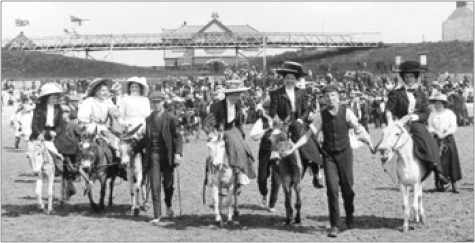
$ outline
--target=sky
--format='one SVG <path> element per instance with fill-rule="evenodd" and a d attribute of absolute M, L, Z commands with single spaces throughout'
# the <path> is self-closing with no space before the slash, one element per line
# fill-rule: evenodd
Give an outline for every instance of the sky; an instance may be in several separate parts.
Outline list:
<path fill-rule="evenodd" d="M 212 12 L 218 12 L 220 21 L 225 25 L 249 25 L 261 32 L 380 32 L 384 43 L 415 43 L 425 41 L 438 42 L 442 37 L 442 24 L 455 9 L 455 2 L 133 2 L 2 2 L 2 39 L 16 37 L 22 30 L 27 37 L 56 36 L 65 35 L 64 30 L 74 28 L 81 35 L 114 34 L 132 34 L 161 33 L 162 29 L 174 29 L 180 27 L 185 20 L 188 25 L 206 25 L 211 19 Z M 113 53 L 99 52 L 93 54 L 94 58 L 139 66 L 155 66 L 164 64 L 162 51 L 114 51 Z M 91 19 L 86 25 L 78 26 L 70 21 L 70 15 Z M 29 21 L 30 25 L 21 28 L 14 26 L 17 18 Z M 276 54 L 285 50 L 268 50 L 266 54 Z M 75 54 L 79 57 L 84 57 L 84 54 Z"/>

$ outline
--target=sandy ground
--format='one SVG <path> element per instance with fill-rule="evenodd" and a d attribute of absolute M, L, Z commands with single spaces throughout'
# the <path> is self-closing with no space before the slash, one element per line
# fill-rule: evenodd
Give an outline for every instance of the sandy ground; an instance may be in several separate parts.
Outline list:
<path fill-rule="evenodd" d="M 212 198 L 208 197 L 208 205 L 203 205 L 201 196 L 203 176 L 203 169 L 206 153 L 204 136 L 199 140 L 191 139 L 190 143 L 184 145 L 184 162 L 180 168 L 182 204 L 182 217 L 168 220 L 163 227 L 152 226 L 147 222 L 153 217 L 152 209 L 136 217 L 129 215 L 130 199 L 127 182 L 118 179 L 116 183 L 113 206 L 108 208 L 101 214 L 94 213 L 91 209 L 87 198 L 80 193 L 71 199 L 71 204 L 63 208 L 59 208 L 56 199 L 54 215 L 46 215 L 36 207 L 35 182 L 25 156 L 25 144 L 18 150 L 13 149 L 13 129 L 9 127 L 9 117 L 14 109 L 3 107 L 2 120 L 2 168 L 1 172 L 2 192 L 2 226 L 1 241 L 8 241 L 470 241 L 474 241 L 473 146 L 473 127 L 461 127 L 455 135 L 458 144 L 463 174 L 463 178 L 460 182 L 460 194 L 434 192 L 433 176 L 425 182 L 423 199 L 428 221 L 426 225 L 415 225 L 415 229 L 403 235 L 398 229 L 402 224 L 402 199 L 399 191 L 388 175 L 384 173 L 377 156 L 370 154 L 366 148 L 355 150 L 354 172 L 355 176 L 355 213 L 356 229 L 346 230 L 342 205 L 342 231 L 337 239 L 327 238 L 326 233 L 329 228 L 326 189 L 314 189 L 308 176 L 303 181 L 303 192 L 302 225 L 286 227 L 281 225 L 285 215 L 282 189 L 277 204 L 277 212 L 270 213 L 263 207 L 255 179 L 245 187 L 239 199 L 240 218 L 241 227 L 216 228 L 213 223 Z M 381 137 L 381 130 L 371 129 L 371 135 L 375 141 Z M 258 143 L 248 140 L 257 158 Z M 175 212 L 179 213 L 178 198 L 176 193 L 173 201 Z M 55 198 L 59 197 L 59 177 L 55 186 Z M 97 202 L 99 187 L 97 183 L 94 190 Z M 81 188 L 80 182 L 75 182 L 76 188 Z"/>

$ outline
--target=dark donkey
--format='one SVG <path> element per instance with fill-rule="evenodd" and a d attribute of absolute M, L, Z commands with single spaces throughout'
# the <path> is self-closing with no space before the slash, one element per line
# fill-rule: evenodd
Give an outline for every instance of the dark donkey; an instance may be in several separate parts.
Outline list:
<path fill-rule="evenodd" d="M 301 224 L 301 194 L 300 196 L 301 188 L 300 182 L 303 174 L 302 169 L 301 160 L 298 151 L 295 152 L 287 156 L 283 156 L 284 152 L 292 148 L 293 144 L 289 139 L 288 130 L 290 123 L 288 117 L 283 123 L 277 116 L 273 122 L 272 127 L 273 133 L 269 136 L 272 144 L 271 149 L 271 160 L 276 160 L 276 165 L 274 166 L 281 178 L 282 182 L 282 187 L 284 191 L 285 197 L 286 219 L 285 224 L 290 225 L 293 219 L 293 224 Z M 292 198 L 292 187 L 296 194 L 296 202 L 295 204 L 296 214 L 294 219 L 293 217 L 293 208 L 291 204 Z"/>
<path fill-rule="evenodd" d="M 104 209 L 104 201 L 107 179 L 110 179 L 109 206 L 112 206 L 112 198 L 115 179 L 119 174 L 123 170 L 118 162 L 113 161 L 113 152 L 109 147 L 105 139 L 97 134 L 97 127 L 93 134 L 83 133 L 82 138 L 81 152 L 82 156 L 81 163 L 82 169 L 88 174 L 89 178 L 88 188 L 86 189 L 92 209 L 97 212 Z M 99 206 L 94 202 L 92 192 L 92 187 L 96 180 L 100 181 L 101 185 Z"/>

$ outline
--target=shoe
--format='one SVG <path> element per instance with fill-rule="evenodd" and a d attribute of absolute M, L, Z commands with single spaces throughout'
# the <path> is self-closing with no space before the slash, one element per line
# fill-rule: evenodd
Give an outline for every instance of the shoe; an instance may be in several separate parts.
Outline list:
<path fill-rule="evenodd" d="M 318 189 L 323 188 L 324 188 L 323 181 L 323 179 L 321 178 L 314 178 L 313 183 L 314 187 Z"/>
<path fill-rule="evenodd" d="M 352 214 L 351 216 L 347 216 L 346 220 L 346 224 L 348 229 L 353 229 L 354 227 L 354 218 Z"/>
<path fill-rule="evenodd" d="M 271 212 L 276 212 L 276 209 L 272 207 L 273 208 L 268 208 L 268 211 Z"/>
<path fill-rule="evenodd" d="M 167 215 L 169 218 L 173 218 L 174 216 L 174 212 L 172 208 L 170 207 L 168 207 L 167 210 Z"/>
<path fill-rule="evenodd" d="M 456 183 L 457 182 L 452 182 L 452 192 L 457 194 L 460 193 L 458 189 L 458 187 Z"/>
<path fill-rule="evenodd" d="M 336 238 L 339 232 L 339 231 L 338 227 L 332 227 L 327 235 L 329 237 Z"/>
<path fill-rule="evenodd" d="M 159 218 L 155 218 L 149 222 L 152 223 L 150 224 L 157 226 L 159 226 L 161 222 L 161 219 Z"/>

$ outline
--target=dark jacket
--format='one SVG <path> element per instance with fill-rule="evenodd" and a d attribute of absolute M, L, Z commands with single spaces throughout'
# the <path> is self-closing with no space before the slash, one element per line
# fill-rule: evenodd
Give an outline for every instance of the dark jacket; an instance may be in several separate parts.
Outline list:
<path fill-rule="evenodd" d="M 243 130 L 241 119 L 239 119 L 242 115 L 242 108 L 240 104 L 238 103 L 235 104 L 236 110 L 235 118 L 234 122 L 228 123 L 227 122 L 227 110 L 226 99 L 222 100 L 222 101 L 218 102 L 214 105 L 213 110 L 215 117 L 216 124 L 215 125 L 216 129 L 221 132 L 222 131 L 231 129 L 234 126 L 239 129 L 244 139 L 245 135 L 245 134 Z"/>
<path fill-rule="evenodd" d="M 37 105 L 33 112 L 32 127 L 32 132 L 30 136 L 30 140 L 34 140 L 45 130 L 46 120 L 46 105 L 40 104 L 42 105 Z M 59 133 L 55 130 L 58 129 L 60 122 L 62 119 L 62 112 L 60 106 L 61 105 L 55 105 L 54 108 L 54 125 L 53 129 L 54 129 L 56 133 Z"/>
<path fill-rule="evenodd" d="M 391 112 L 393 116 L 399 119 L 403 117 L 408 114 L 409 100 L 404 87 L 390 92 L 388 95 L 388 100 L 386 104 L 386 111 Z M 430 113 L 430 111 L 427 97 L 424 93 L 419 91 L 415 91 L 414 96 L 416 100 L 415 109 L 414 114 L 418 115 L 419 119 L 414 122 L 426 124 Z"/>
<path fill-rule="evenodd" d="M 57 135 L 55 139 L 54 143 L 60 154 L 70 155 L 77 154 L 78 150 L 78 146 L 79 140 L 81 133 L 76 123 L 70 122 L 61 121 L 60 125 L 57 130 Z"/>
<path fill-rule="evenodd" d="M 283 86 L 270 93 L 270 99 L 271 97 L 270 106 L 270 117 L 274 118 L 276 114 L 278 115 L 281 120 L 284 120 L 291 114 L 292 110 L 290 99 L 285 90 L 285 86 Z M 305 90 L 297 89 L 299 88 L 295 88 L 295 115 L 290 119 L 301 119 L 302 121 L 306 121 L 309 114 L 308 103 L 306 99 Z"/>
<path fill-rule="evenodd" d="M 173 115 L 166 111 L 164 111 L 162 115 L 163 116 L 162 127 L 162 136 L 166 146 L 166 151 L 161 155 L 166 156 L 163 161 L 167 161 L 170 166 L 174 166 L 174 154 L 178 154 L 183 155 L 182 146 L 182 137 L 179 132 L 179 124 L 177 118 Z M 153 111 L 146 119 L 146 132 L 144 137 L 138 143 L 144 145 L 146 149 L 145 164 L 149 166 L 150 162 L 152 137 L 152 124 L 156 121 L 155 119 L 157 112 Z"/>

